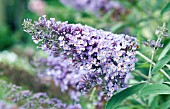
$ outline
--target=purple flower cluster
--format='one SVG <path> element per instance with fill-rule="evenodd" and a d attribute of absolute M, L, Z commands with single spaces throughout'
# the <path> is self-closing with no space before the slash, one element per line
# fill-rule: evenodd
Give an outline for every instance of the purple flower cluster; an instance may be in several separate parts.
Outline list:
<path fill-rule="evenodd" d="M 70 0 L 72 1 L 68 0 L 60 0 L 61 2 L 62 3 L 67 6 L 70 6 L 78 10 L 84 10 L 94 13 L 92 14 L 96 14 L 98 17 L 100 14 L 100 17 L 102 13 L 106 13 L 110 11 L 114 10 L 114 14 L 115 16 L 118 15 L 125 13 L 126 13 L 126 11 L 123 7 L 118 1 L 106 0 Z"/>
<path fill-rule="evenodd" d="M 66 92 L 66 90 L 69 94 L 71 99 L 75 101 L 79 101 L 79 98 L 81 94 L 76 88 L 76 86 L 80 80 L 83 73 L 86 73 L 82 71 L 84 70 L 74 70 L 73 66 L 69 65 L 68 63 L 69 63 L 67 59 L 66 59 L 62 56 L 57 57 L 51 56 L 50 56 L 46 58 L 40 58 L 34 62 L 37 70 L 38 70 L 39 74 L 39 77 L 45 79 L 43 78 L 52 79 L 57 87 L 60 86 L 62 92 Z"/>
<path fill-rule="evenodd" d="M 164 44 L 161 44 L 161 40 L 159 40 L 156 44 L 156 41 L 154 40 L 146 40 L 148 41 L 143 41 L 143 44 L 146 46 L 148 46 L 152 48 L 156 47 L 157 48 L 162 48 Z"/>
<path fill-rule="evenodd" d="M 60 87 L 61 91 L 65 94 L 69 94 L 71 100 L 78 102 L 80 101 L 81 92 L 76 87 L 82 79 L 82 75 L 85 75 L 85 72 L 82 70 L 74 70 L 73 66 L 72 66 L 68 64 L 68 60 L 66 59 L 62 56 L 57 57 L 51 56 L 44 58 L 40 58 L 35 61 L 34 60 L 34 64 L 38 73 L 39 73 L 38 75 L 42 82 L 49 83 L 54 82 L 57 87 L 61 86 Z M 97 98 L 93 101 L 92 101 L 94 105 L 98 107 L 102 107 L 104 105 L 105 99 L 104 101 L 104 96 L 105 96 L 103 92 L 101 92 L 97 91 Z M 88 97 L 87 95 L 84 97 Z"/>
<path fill-rule="evenodd" d="M 83 70 L 87 73 L 80 80 L 77 88 L 83 92 L 87 92 L 93 88 L 97 87 L 102 90 L 110 97 L 115 91 L 126 86 L 124 82 L 126 76 L 130 71 L 134 70 L 135 62 L 138 60 L 135 56 L 135 52 L 138 46 L 136 38 L 127 35 L 121 34 L 113 34 L 113 33 L 101 30 L 98 30 L 86 25 L 84 26 L 80 24 L 69 24 L 66 22 L 57 22 L 53 19 L 47 20 L 45 16 L 39 18 L 39 21 L 35 21 L 33 24 L 30 20 L 25 20 L 23 25 L 26 32 L 27 32 L 31 35 L 34 42 L 38 43 L 43 50 L 50 53 L 51 55 L 56 56 L 61 55 L 69 59 L 69 64 L 73 65 L 76 70 Z"/>
<path fill-rule="evenodd" d="M 55 108 L 60 109 L 82 109 L 81 105 L 79 104 L 72 104 L 68 105 L 64 103 L 60 100 L 56 98 L 49 99 L 48 95 L 46 93 L 38 92 L 40 93 L 36 93 L 31 96 L 29 100 L 30 101 L 28 101 L 22 106 L 20 107 L 23 108 L 29 108 L 27 109 L 32 108 L 38 108 L 47 109 L 45 108 L 52 109 L 57 109 Z"/>
<path fill-rule="evenodd" d="M 167 29 L 165 22 L 162 26 L 158 26 L 157 31 L 156 29 L 155 34 L 159 37 L 164 38 L 168 37 L 168 27 Z"/>
<path fill-rule="evenodd" d="M 155 32 L 155 33 L 157 36 L 158 37 L 156 41 L 155 40 L 151 40 L 143 41 L 143 43 L 144 45 L 149 47 L 153 49 L 154 50 L 158 50 L 156 49 L 161 48 L 165 45 L 163 44 L 161 44 L 162 39 L 168 37 L 168 30 L 165 23 L 164 22 L 163 26 L 160 27 L 159 25 L 157 29 Z"/>
<path fill-rule="evenodd" d="M 1 85 L 0 87 L 4 87 L 6 90 L 5 95 L 6 93 L 5 97 L 7 97 L 4 99 L 8 99 L 8 100 L 18 104 L 18 109 L 34 109 L 32 108 L 41 109 L 82 109 L 81 105 L 79 104 L 70 104 L 68 105 L 64 103 L 60 100 L 59 100 L 56 98 L 54 98 L 50 99 L 46 93 L 41 92 L 35 93 L 33 94 L 31 91 L 27 90 L 22 90 L 20 89 L 22 88 L 12 84 L 8 84 L 4 81 L 1 81 L 0 79 L 0 83 L 4 83 L 2 84 L 0 84 Z M 7 105 L 3 105 L 0 101 L 0 107 L 5 106 Z M 8 108 L 11 109 L 13 108 Z"/>

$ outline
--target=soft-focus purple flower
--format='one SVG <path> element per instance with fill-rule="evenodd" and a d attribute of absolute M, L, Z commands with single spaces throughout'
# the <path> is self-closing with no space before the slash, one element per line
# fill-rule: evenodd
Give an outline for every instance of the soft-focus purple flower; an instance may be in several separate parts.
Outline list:
<path fill-rule="evenodd" d="M 161 44 L 161 40 L 156 43 L 156 41 L 154 40 L 149 40 L 141 42 L 146 46 L 148 46 L 152 48 L 156 47 L 157 48 L 162 48 L 164 44 Z"/>
<path fill-rule="evenodd" d="M 45 93 L 40 92 L 35 94 L 34 94 L 32 98 L 33 99 L 45 98 L 43 99 L 48 98 L 47 94 Z"/>
<path fill-rule="evenodd" d="M 81 105 L 79 104 L 72 104 L 74 105 L 70 105 L 65 109 L 82 109 Z"/>
<path fill-rule="evenodd" d="M 167 28 L 165 23 L 164 22 L 162 26 L 158 26 L 157 30 L 155 32 L 156 35 L 161 38 L 166 37 L 164 38 L 168 37 L 168 28 Z"/>
<path fill-rule="evenodd" d="M 0 84 L 1 86 L 6 88 L 5 92 L 6 91 L 5 95 L 3 99 L 6 100 L 8 100 L 8 102 L 13 102 L 17 103 L 15 105 L 6 103 L 5 101 L 1 101 L 0 99 L 0 109 L 82 109 L 81 105 L 79 104 L 68 104 L 64 103 L 60 100 L 56 98 L 49 99 L 51 98 L 45 93 L 41 92 L 35 93 L 33 94 L 31 91 L 27 90 L 21 90 L 21 87 L 19 87 L 13 84 L 8 84 L 4 81 L 0 80 L 0 83 L 2 83 L 4 84 Z"/>
<path fill-rule="evenodd" d="M 76 88 L 76 86 L 81 79 L 81 77 L 85 72 L 82 70 L 74 70 L 73 66 L 71 65 L 69 65 L 69 60 L 66 59 L 62 56 L 57 57 L 51 56 L 50 56 L 46 58 L 40 58 L 36 61 L 35 62 L 36 67 L 38 72 L 39 72 L 39 77 L 42 78 L 47 78 L 51 77 L 55 84 L 55 85 L 60 87 L 62 92 L 66 92 L 66 90 L 69 94 L 71 99 L 75 101 L 79 101 L 79 98 L 81 94 Z M 42 68 L 46 67 L 45 68 L 45 69 Z"/>
<path fill-rule="evenodd" d="M 17 102 L 23 99 L 28 98 L 30 97 L 32 93 L 28 90 L 23 90 L 25 91 L 21 91 L 17 92 L 18 91 L 14 92 L 11 92 L 12 95 L 9 95 L 12 99 L 13 102 Z M 12 96 L 13 94 L 13 98 Z"/>
<path fill-rule="evenodd" d="M 126 11 L 123 7 L 118 1 L 106 0 L 60 0 L 61 2 L 62 3 L 67 6 L 69 6 L 75 8 L 77 10 L 83 10 L 88 11 L 96 15 L 96 16 L 100 16 L 110 11 L 114 11 L 113 16 L 114 14 L 114 19 L 117 15 L 118 17 L 121 13 L 122 14 L 126 13 Z"/>

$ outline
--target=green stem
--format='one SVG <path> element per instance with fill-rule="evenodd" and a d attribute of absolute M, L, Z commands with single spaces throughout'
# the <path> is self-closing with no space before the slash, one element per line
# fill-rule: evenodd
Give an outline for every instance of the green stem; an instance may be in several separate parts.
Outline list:
<path fill-rule="evenodd" d="M 152 80 L 152 79 L 147 76 L 143 74 L 139 71 L 138 70 L 134 70 L 135 73 L 148 80 L 150 79 L 150 82 L 155 83 L 156 83 L 156 82 Z"/>
<path fill-rule="evenodd" d="M 150 63 L 154 65 L 157 65 L 147 57 L 140 52 L 138 51 L 135 53 L 137 54 Z M 170 80 L 170 76 L 162 69 L 159 70 Z"/>
<path fill-rule="evenodd" d="M 135 73 L 146 79 L 150 79 L 148 77 L 137 70 L 134 70 Z"/>
<path fill-rule="evenodd" d="M 149 72 L 148 76 L 149 78 L 149 82 L 152 77 L 152 71 L 151 73 L 152 68 L 152 64 L 150 64 Z M 152 52 L 151 61 L 153 62 L 155 51 L 153 48 L 151 51 Z"/>
<path fill-rule="evenodd" d="M 158 43 L 161 39 L 162 38 L 158 38 L 154 47 L 151 51 L 152 52 L 151 61 L 153 62 L 154 57 L 156 48 L 158 44 Z M 150 64 L 149 72 L 148 76 L 149 78 L 149 82 L 152 77 L 152 70 L 151 72 L 152 68 L 152 64 Z"/>

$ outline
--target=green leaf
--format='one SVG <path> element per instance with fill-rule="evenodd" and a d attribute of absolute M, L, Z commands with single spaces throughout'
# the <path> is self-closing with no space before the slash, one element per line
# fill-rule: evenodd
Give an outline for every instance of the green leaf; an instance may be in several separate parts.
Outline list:
<path fill-rule="evenodd" d="M 135 65 L 136 67 L 134 68 L 149 68 L 150 64 L 147 62 L 143 63 L 136 63 Z"/>
<path fill-rule="evenodd" d="M 96 96 L 96 88 L 93 88 L 92 93 L 91 92 L 89 100 L 91 101 L 95 100 Z"/>
<path fill-rule="evenodd" d="M 165 84 L 170 85 L 170 82 L 162 82 Z"/>
<path fill-rule="evenodd" d="M 122 28 L 126 25 L 128 25 L 122 22 L 120 22 L 116 24 L 110 29 L 111 32 L 115 32 Z"/>
<path fill-rule="evenodd" d="M 159 57 L 158 60 L 162 59 L 167 53 L 170 49 L 170 41 L 167 46 L 164 48 Z M 170 23 L 169 22 L 169 24 L 170 24 Z"/>
<path fill-rule="evenodd" d="M 157 95 L 155 98 L 154 96 L 152 103 L 151 101 L 150 109 L 157 109 L 157 108 L 159 105 L 159 99 Z"/>
<path fill-rule="evenodd" d="M 156 73 L 158 71 L 163 67 L 166 65 L 164 64 L 167 64 L 170 60 L 170 55 L 166 55 L 166 56 L 162 58 L 162 59 L 157 62 L 152 71 L 152 73 Z"/>
<path fill-rule="evenodd" d="M 106 105 L 106 109 L 113 109 L 120 105 L 120 103 L 126 99 L 128 97 L 139 92 L 145 85 L 145 83 L 140 83 L 142 84 L 138 84 L 128 88 L 112 96 L 111 98 Z"/>
<path fill-rule="evenodd" d="M 103 16 L 103 20 L 108 20 L 111 16 L 113 14 L 114 10 L 110 10 L 108 13 Z"/>
<path fill-rule="evenodd" d="M 170 69 L 170 65 L 166 64 L 166 66 L 169 70 Z"/>
<path fill-rule="evenodd" d="M 168 30 L 168 34 L 170 37 L 170 20 L 169 18 L 169 22 L 167 26 Z"/>
<path fill-rule="evenodd" d="M 121 106 L 114 108 L 117 109 L 145 109 L 140 105 L 124 105 L 126 106 Z"/>
<path fill-rule="evenodd" d="M 160 109 L 169 109 L 170 107 L 170 100 L 167 101 L 161 105 L 160 104 Z"/>
<path fill-rule="evenodd" d="M 170 11 L 170 2 L 162 9 L 161 14 L 162 15 L 166 12 Z"/>
<path fill-rule="evenodd" d="M 139 97 L 141 97 L 146 96 L 152 94 L 170 94 L 170 87 L 164 84 L 152 84 L 150 85 L 145 86 L 141 91 L 140 90 Z"/>

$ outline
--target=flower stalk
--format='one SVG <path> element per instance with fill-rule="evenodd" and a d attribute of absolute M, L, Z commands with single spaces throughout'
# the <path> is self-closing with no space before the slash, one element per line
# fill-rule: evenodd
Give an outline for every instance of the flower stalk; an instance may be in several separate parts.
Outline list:
<path fill-rule="evenodd" d="M 152 53 L 151 60 L 153 62 L 154 57 L 156 49 L 156 48 L 158 44 L 161 40 L 160 36 L 157 40 L 155 45 L 153 49 L 151 48 Z M 152 64 L 150 64 L 149 73 L 148 75 L 149 79 L 148 80 L 150 81 L 152 77 Z"/>
<path fill-rule="evenodd" d="M 150 63 L 155 66 L 156 64 L 147 57 L 140 52 L 138 51 L 135 53 L 140 56 L 144 59 Z M 168 78 L 166 79 L 169 79 L 170 81 L 170 76 L 162 69 L 159 70 Z"/>

